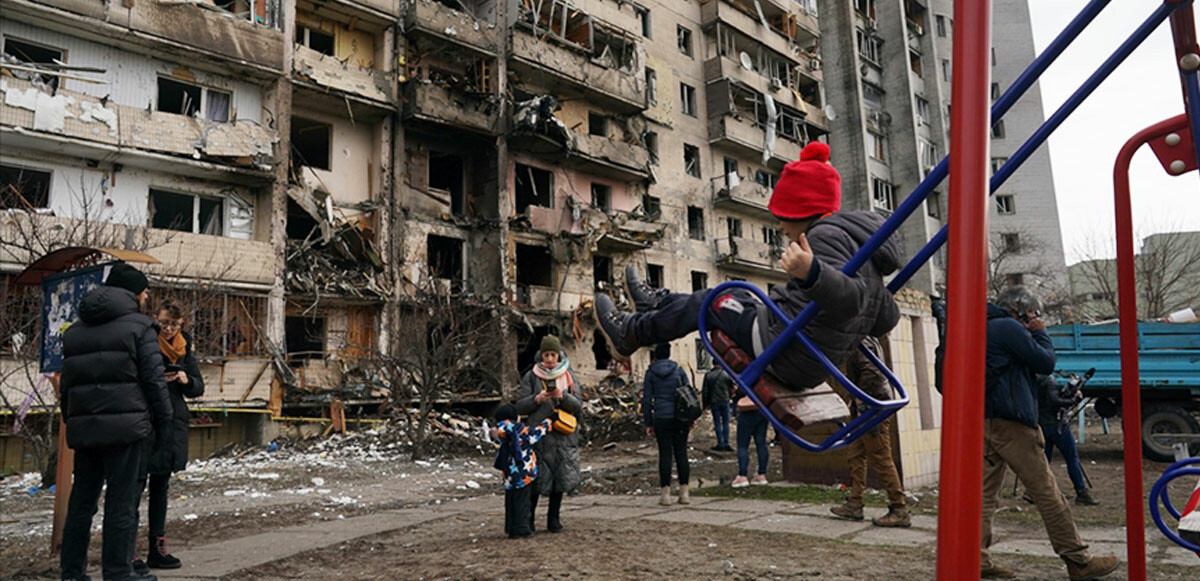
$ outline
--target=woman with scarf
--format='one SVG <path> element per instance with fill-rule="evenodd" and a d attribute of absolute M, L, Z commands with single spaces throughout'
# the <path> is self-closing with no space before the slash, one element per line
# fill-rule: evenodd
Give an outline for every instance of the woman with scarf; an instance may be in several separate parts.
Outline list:
<path fill-rule="evenodd" d="M 569 362 L 562 351 L 560 340 L 551 334 L 542 339 L 539 350 L 540 360 L 520 381 L 516 404 L 518 413 L 527 416 L 526 425 L 535 425 L 547 418 L 553 419 L 558 409 L 578 418 L 582 410 L 581 389 L 569 367 Z M 574 490 L 580 482 L 580 472 L 577 431 L 566 433 L 556 427 L 534 446 L 538 461 L 538 476 L 534 483 L 531 505 L 531 522 L 541 495 L 549 495 L 547 530 L 551 532 L 561 532 L 560 512 L 563 494 Z"/>
<path fill-rule="evenodd" d="M 204 392 L 204 384 L 194 352 L 192 338 L 182 331 L 183 311 L 175 302 L 165 302 L 158 311 L 157 320 L 160 327 L 159 344 L 166 370 L 166 379 L 173 411 L 170 427 L 173 445 L 150 456 L 144 470 L 140 475 L 139 491 L 145 491 L 148 479 L 149 487 L 148 499 L 149 541 L 148 557 L 145 562 L 134 561 L 135 569 L 147 572 L 149 568 L 172 569 L 181 567 L 181 561 L 166 550 L 165 530 L 169 482 L 171 473 L 184 470 L 188 460 L 188 430 L 190 415 L 185 399 L 201 396 Z"/>

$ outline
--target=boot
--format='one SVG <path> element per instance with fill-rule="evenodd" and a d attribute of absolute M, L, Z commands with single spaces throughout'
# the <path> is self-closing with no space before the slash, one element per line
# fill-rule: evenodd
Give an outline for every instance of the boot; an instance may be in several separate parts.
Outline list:
<path fill-rule="evenodd" d="M 593 308 L 595 318 L 599 328 L 604 336 L 610 352 L 614 357 L 622 361 L 628 361 L 630 356 L 636 352 L 640 346 L 634 333 L 631 323 L 632 318 L 630 314 L 618 310 L 608 295 L 603 293 L 596 293 Z"/>
<path fill-rule="evenodd" d="M 850 520 L 860 521 L 864 519 L 863 512 L 863 505 L 861 501 L 856 502 L 848 499 L 843 505 L 830 508 L 831 513 L 839 517 Z"/>
<path fill-rule="evenodd" d="M 535 487 L 530 496 L 529 529 L 531 534 L 536 531 L 535 520 L 536 510 L 540 494 L 539 496 L 536 487 Z M 534 486 L 532 483 L 530 486 Z"/>
<path fill-rule="evenodd" d="M 981 579 L 1008 579 L 1016 577 L 1016 572 L 1010 569 L 1000 566 L 992 564 L 981 568 L 980 575 Z"/>
<path fill-rule="evenodd" d="M 875 526 L 886 527 L 897 527 L 906 528 L 911 526 L 910 514 L 905 506 L 901 505 L 891 505 L 888 512 L 884 517 L 873 518 L 872 522 Z"/>
<path fill-rule="evenodd" d="M 1100 504 L 1100 502 L 1094 499 L 1090 494 L 1087 489 L 1080 491 L 1078 491 L 1074 501 L 1076 505 L 1089 506 L 1096 506 Z"/>
<path fill-rule="evenodd" d="M 135 574 L 145 575 L 150 573 L 150 568 L 144 560 L 140 559 L 134 559 L 131 564 L 133 570 Z"/>
<path fill-rule="evenodd" d="M 560 532 L 563 528 L 560 518 L 560 513 L 563 497 L 563 493 L 559 492 L 550 493 L 548 512 L 547 530 L 552 533 Z"/>
<path fill-rule="evenodd" d="M 181 567 L 181 561 L 177 558 L 167 552 L 166 545 L 166 538 L 162 535 L 153 535 L 150 539 L 147 561 L 147 565 L 151 568 L 164 569 L 177 569 Z"/>
<path fill-rule="evenodd" d="M 670 493 L 670 486 L 663 486 L 661 489 L 661 496 L 659 504 L 663 506 L 668 506 L 672 504 Z"/>
<path fill-rule="evenodd" d="M 646 312 L 656 309 L 660 301 L 670 293 L 667 289 L 655 289 L 642 280 L 635 265 L 629 263 L 625 270 L 625 286 L 627 294 L 631 300 L 637 312 Z"/>
<path fill-rule="evenodd" d="M 1068 560 L 1066 561 L 1070 580 L 1075 581 L 1088 581 L 1101 578 L 1112 573 L 1119 567 L 1120 563 L 1119 559 L 1115 556 L 1111 555 L 1095 557 L 1090 559 L 1086 565 L 1080 565 Z"/>
<path fill-rule="evenodd" d="M 689 485 L 685 483 L 680 485 L 680 492 L 678 502 L 685 505 L 690 504 Z"/>

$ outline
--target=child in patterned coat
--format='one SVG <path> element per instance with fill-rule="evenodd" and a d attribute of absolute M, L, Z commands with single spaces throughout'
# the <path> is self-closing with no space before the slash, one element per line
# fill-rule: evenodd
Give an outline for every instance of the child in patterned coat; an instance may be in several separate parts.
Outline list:
<path fill-rule="evenodd" d="M 496 432 L 501 442 L 494 465 L 504 474 L 505 492 L 505 533 L 511 538 L 527 537 L 533 535 L 531 513 L 531 484 L 537 476 L 537 459 L 533 447 L 551 428 L 551 421 L 547 418 L 540 424 L 531 428 L 517 421 L 518 416 L 516 407 L 506 403 L 498 409 L 495 415 L 497 423 Z"/>

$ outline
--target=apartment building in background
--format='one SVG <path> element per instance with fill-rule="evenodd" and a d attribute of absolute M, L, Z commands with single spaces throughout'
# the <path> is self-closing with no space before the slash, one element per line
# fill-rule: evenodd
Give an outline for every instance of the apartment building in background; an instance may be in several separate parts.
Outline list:
<path fill-rule="evenodd" d="M 592 295 L 605 289 L 621 297 L 624 266 L 635 263 L 650 283 L 684 293 L 742 279 L 766 290 L 788 279 L 777 263 L 785 242 L 765 206 L 782 168 L 810 141 L 828 142 L 843 180 L 843 208 L 890 214 L 947 152 L 953 5 L 947 0 L 406 0 L 125 2 L 93 5 L 67 0 L 0 0 L 3 9 L 0 120 L 4 220 L 30 219 L 98 223 L 104 241 L 153 254 L 155 285 L 197 305 L 193 326 L 211 388 L 197 409 L 320 415 L 334 399 L 365 413 L 396 397 L 363 362 L 404 349 L 418 289 L 431 288 L 509 313 L 495 341 L 507 356 L 497 384 L 463 386 L 461 399 L 482 404 L 501 400 L 533 362 L 542 335 L 559 334 L 581 382 L 597 398 L 633 394 L 649 361 L 639 353 L 627 367 L 610 358 L 590 315 Z M 888 359 L 914 398 L 900 414 L 898 445 L 905 479 L 915 485 L 936 479 L 940 398 L 932 388 L 932 354 L 937 338 L 928 303 L 944 279 L 941 255 L 899 295 L 904 317 L 887 342 Z M 1027 12 L 997 9 L 996 81 L 1002 86 L 1032 55 L 1007 55 L 1006 50 L 1029 50 Z M 1044 180 L 1024 170 L 1007 186 L 1018 213 L 1047 218 L 1054 205 L 1047 158 L 1043 155 Z M 946 223 L 944 185 L 899 231 L 905 257 L 912 255 Z M 675 342 L 673 355 L 698 381 L 712 363 L 694 334 Z M 33 257 L 9 245 L 0 251 L 0 268 L 7 282 Z M 226 419 L 212 443 L 261 430 L 261 420 Z M 1039 109 L 1022 101 L 1004 126 L 1015 137 Z M 1008 41 L 1010 14 L 1024 15 L 1023 42 Z M 1008 151 L 997 136 L 994 155 Z"/>

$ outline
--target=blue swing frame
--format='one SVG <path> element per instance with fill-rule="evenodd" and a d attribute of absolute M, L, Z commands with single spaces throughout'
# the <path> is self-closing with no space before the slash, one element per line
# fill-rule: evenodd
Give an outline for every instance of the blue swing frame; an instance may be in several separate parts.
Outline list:
<path fill-rule="evenodd" d="M 860 349 L 887 378 L 898 394 L 897 399 L 882 401 L 871 397 L 842 374 L 837 368 L 804 333 L 804 327 L 818 314 L 820 306 L 812 301 L 791 321 L 759 288 L 740 281 L 722 283 L 708 293 L 701 307 L 698 324 L 701 341 L 710 354 L 783 436 L 796 445 L 809 452 L 822 452 L 845 446 L 887 419 L 910 401 L 907 391 L 880 360 L 860 345 Z M 856 398 L 865 401 L 868 409 L 819 443 L 809 442 L 771 414 L 751 388 L 766 369 L 793 340 L 798 341 L 810 352 L 834 379 Z M 708 335 L 708 312 L 717 296 L 735 288 L 747 289 L 763 302 L 774 316 L 787 323 L 785 330 L 739 374 L 734 372 L 714 349 Z M 1192 0 L 1181 2 L 1163 2 L 1117 49 L 1022 145 L 989 179 L 989 196 L 1005 183 L 1052 134 L 1139 45 L 1178 9 L 1192 6 Z M 1107 5 L 1112 0 L 1092 0 L 1025 70 L 991 107 L 992 125 L 1000 120 Z M 948 175 L 949 159 L 947 155 L 925 178 L 840 271 L 852 277 Z M 949 224 L 945 224 L 935 235 L 900 271 L 886 287 L 894 294 L 947 242 Z M 1193 140 L 1200 138 L 1200 72 L 1184 75 Z"/>

